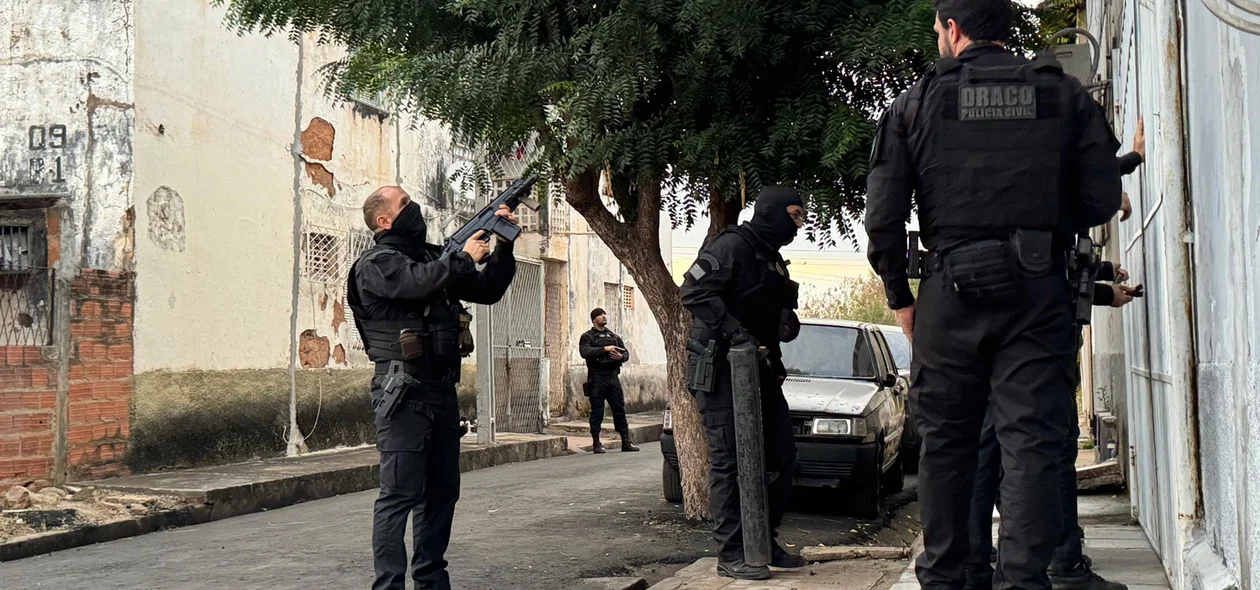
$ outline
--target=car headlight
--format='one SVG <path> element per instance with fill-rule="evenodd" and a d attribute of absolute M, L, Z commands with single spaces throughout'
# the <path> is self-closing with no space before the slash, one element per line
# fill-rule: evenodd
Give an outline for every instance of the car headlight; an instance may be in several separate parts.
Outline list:
<path fill-rule="evenodd" d="M 663 414 L 663 429 L 667 431 L 672 431 L 673 427 L 672 422 L 672 410 L 666 409 Z"/>
<path fill-rule="evenodd" d="M 850 436 L 865 437 L 868 431 L 866 420 L 847 418 L 813 418 L 811 430 L 813 435 L 830 436 Z"/>

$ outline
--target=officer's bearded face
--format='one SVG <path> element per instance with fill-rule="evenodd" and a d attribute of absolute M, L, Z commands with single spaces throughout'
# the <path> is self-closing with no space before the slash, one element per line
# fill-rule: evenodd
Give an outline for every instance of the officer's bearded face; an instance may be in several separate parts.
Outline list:
<path fill-rule="evenodd" d="M 594 325 L 601 328 L 606 326 L 608 322 L 606 315 L 599 315 L 594 320 Z"/>

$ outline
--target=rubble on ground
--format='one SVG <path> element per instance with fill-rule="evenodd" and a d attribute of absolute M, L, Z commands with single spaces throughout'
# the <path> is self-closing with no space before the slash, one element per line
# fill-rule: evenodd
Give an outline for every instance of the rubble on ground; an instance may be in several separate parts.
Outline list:
<path fill-rule="evenodd" d="M 174 497 L 140 495 L 72 485 L 57 487 L 45 479 L 12 486 L 0 493 L 0 543 L 30 535 L 116 522 L 176 509 L 188 504 L 188 500 Z"/>

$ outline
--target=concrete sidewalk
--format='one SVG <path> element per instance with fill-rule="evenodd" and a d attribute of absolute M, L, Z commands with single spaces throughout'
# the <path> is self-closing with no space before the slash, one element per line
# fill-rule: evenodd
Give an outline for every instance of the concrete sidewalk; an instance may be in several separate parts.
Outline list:
<path fill-rule="evenodd" d="M 655 411 L 630 414 L 627 417 L 632 442 L 638 444 L 659 441 L 663 430 L 663 412 Z M 548 434 L 567 437 L 570 450 L 590 451 L 593 447 L 588 420 L 576 420 L 551 424 L 544 430 Z M 620 446 L 620 438 L 614 428 L 610 412 L 606 412 L 605 419 L 602 425 L 600 437 L 605 447 L 615 452 Z"/>
<path fill-rule="evenodd" d="M 649 590 L 844 590 L 888 590 L 896 581 L 905 564 L 899 561 L 861 560 L 820 563 L 811 564 L 799 570 L 775 570 L 773 579 L 762 581 L 741 581 L 718 577 L 715 573 L 717 557 L 702 559 L 684 568 L 668 579 L 651 586 Z"/>
<path fill-rule="evenodd" d="M 1133 524 L 1127 492 L 1116 494 L 1083 495 L 1078 497 L 1080 522 L 1085 530 L 1085 554 L 1092 559 L 1092 569 L 1105 579 L 1127 585 L 1130 590 L 1162 590 L 1171 588 L 1161 563 L 1142 528 Z M 891 590 L 912 590 L 920 588 L 914 575 L 913 559 L 907 566 L 900 580 Z M 995 514 L 993 536 L 997 540 L 999 519 Z"/>
<path fill-rule="evenodd" d="M 0 545 L 0 562 L 153 532 L 160 529 L 197 524 L 344 494 L 372 489 L 378 487 L 379 455 L 373 446 L 365 446 L 351 449 L 316 453 L 304 456 L 265 459 L 229 465 L 164 472 L 105 480 L 78 482 L 74 485 L 146 495 L 179 497 L 188 500 L 188 505 L 178 510 L 151 514 L 137 518 L 22 537 Z M 494 445 L 478 445 L 474 433 L 461 440 L 460 471 L 464 472 L 494 466 L 571 454 L 567 439 L 563 436 L 498 433 Z"/>

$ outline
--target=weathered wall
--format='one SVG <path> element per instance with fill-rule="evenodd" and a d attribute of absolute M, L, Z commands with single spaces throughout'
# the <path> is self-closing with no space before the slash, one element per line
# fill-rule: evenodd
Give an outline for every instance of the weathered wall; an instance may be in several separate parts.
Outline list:
<path fill-rule="evenodd" d="M 1112 52 L 1115 109 L 1119 126 L 1130 136 L 1140 113 L 1145 119 L 1149 157 L 1141 172 L 1124 180 L 1134 207 L 1133 218 L 1119 226 L 1115 246 L 1135 282 L 1147 284 L 1148 296 L 1124 308 L 1123 330 L 1100 331 L 1095 338 L 1106 338 L 1102 366 L 1108 372 L 1124 370 L 1130 490 L 1136 515 L 1159 553 L 1174 588 L 1257 587 L 1260 583 L 1260 513 L 1256 509 L 1260 478 L 1260 457 L 1249 448 L 1258 435 L 1260 368 L 1254 346 L 1260 338 L 1257 301 L 1260 224 L 1260 189 L 1253 172 L 1260 163 L 1260 120 L 1253 106 L 1260 100 L 1260 19 L 1235 11 L 1232 18 L 1251 23 L 1251 34 L 1228 25 L 1206 7 L 1226 7 L 1222 0 L 1182 0 L 1164 3 L 1116 0 L 1089 4 L 1090 24 Z M 1124 355 L 1116 355 L 1116 341 L 1124 344 Z"/>
<path fill-rule="evenodd" d="M 294 231 L 294 161 L 289 148 L 294 143 L 299 50 L 281 36 L 270 39 L 257 35 L 240 36 L 223 28 L 221 11 L 200 3 L 141 2 L 136 6 L 136 116 L 135 167 L 137 242 L 136 371 L 173 370 L 265 369 L 288 366 Z"/>
<path fill-rule="evenodd" d="M 1260 37 L 1226 26 L 1197 1 L 1187 3 L 1186 38 L 1190 180 L 1195 226 L 1194 269 L 1197 323 L 1199 442 L 1204 527 L 1209 541 L 1242 587 L 1260 587 L 1260 452 L 1252 451 L 1250 443 L 1260 438 L 1260 361 L 1255 352 L 1260 339 L 1260 187 L 1256 173 L 1260 168 Z"/>
<path fill-rule="evenodd" d="M 133 468 L 143 469 L 275 454 L 293 440 L 292 451 L 371 441 L 372 433 L 366 393 L 368 365 L 345 301 L 345 276 L 356 255 L 371 244 L 360 209 L 364 198 L 380 185 L 400 184 L 424 207 L 434 241 L 451 230 L 453 196 L 443 181 L 463 161 L 450 153 L 450 137 L 440 125 L 394 114 L 368 104 L 327 98 L 319 68 L 343 56 L 338 48 L 319 46 L 313 36 L 294 44 L 287 39 L 235 34 L 223 25 L 223 9 L 196 3 L 173 5 L 144 3 L 137 12 L 137 96 L 136 187 L 146 203 L 138 209 L 137 369 L 139 373 Z M 321 412 L 318 388 L 326 369 L 351 369 L 325 397 Z M 188 440 L 203 440 L 214 450 L 199 460 L 186 454 Z M 281 416 L 286 431 L 278 437 L 271 426 Z M 296 383 L 288 376 L 291 357 L 296 366 Z"/>
<path fill-rule="evenodd" d="M 5 97 L 0 103 L 0 199 L 10 211 L 19 210 L 28 218 L 30 260 L 6 259 L 9 270 L 22 270 L 21 284 L 45 283 L 37 297 L 16 298 L 15 275 L 7 275 L 0 331 L 5 334 L 7 368 L 0 372 L 0 483 L 35 477 L 93 477 L 118 473 L 129 425 L 133 243 L 131 208 L 133 112 L 133 18 L 131 2 L 120 0 L 44 1 L 20 0 L 7 2 L 0 12 L 0 28 L 8 41 L 0 52 L 0 85 Z M 11 241 L 5 248 L 9 256 L 17 251 Z"/>

